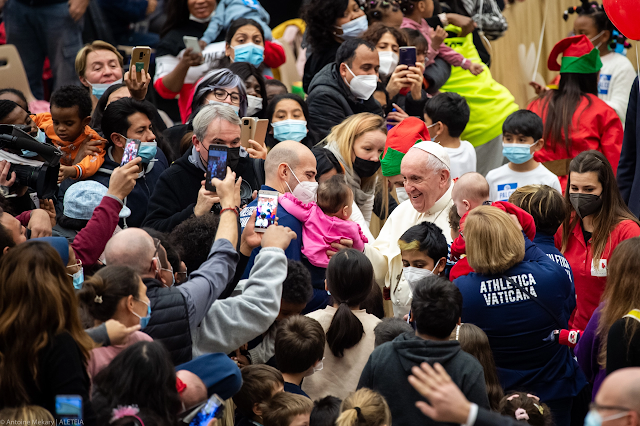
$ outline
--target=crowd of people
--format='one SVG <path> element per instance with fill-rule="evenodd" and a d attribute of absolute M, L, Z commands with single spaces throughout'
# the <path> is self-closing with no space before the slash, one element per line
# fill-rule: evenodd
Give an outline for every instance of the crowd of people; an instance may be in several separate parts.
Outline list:
<path fill-rule="evenodd" d="M 18 48 L 31 93 L 0 83 L 0 154 L 0 424 L 71 424 L 133 426 L 348 426 L 435 425 L 640 426 L 640 227 L 639 84 L 618 32 L 599 3 L 586 0 L 564 13 L 573 20 L 573 35 L 556 42 L 546 65 L 559 76 L 545 87 L 532 82 L 537 96 L 522 108 L 490 72 L 491 55 L 483 39 L 507 36 L 502 0 L 264 0 L 0 0 L 6 41 Z M 136 60 L 123 45 L 153 47 L 150 67 Z M 300 84 L 279 81 L 283 64 L 295 65 L 303 76 Z"/>

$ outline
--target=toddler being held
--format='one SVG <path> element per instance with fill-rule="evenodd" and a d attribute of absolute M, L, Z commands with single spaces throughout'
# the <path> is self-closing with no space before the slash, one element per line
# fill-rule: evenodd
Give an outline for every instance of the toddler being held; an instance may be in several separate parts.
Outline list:
<path fill-rule="evenodd" d="M 362 251 L 368 240 L 358 224 L 349 220 L 352 212 L 353 193 L 345 181 L 343 175 L 335 175 L 318 186 L 317 203 L 312 202 L 307 204 L 301 202 L 290 193 L 279 196 L 279 202 L 285 210 L 302 222 L 302 252 L 309 260 L 312 265 L 319 267 L 326 268 L 329 262 L 326 251 L 331 249 L 330 245 L 343 239 L 349 239 L 353 241 L 353 248 Z"/>

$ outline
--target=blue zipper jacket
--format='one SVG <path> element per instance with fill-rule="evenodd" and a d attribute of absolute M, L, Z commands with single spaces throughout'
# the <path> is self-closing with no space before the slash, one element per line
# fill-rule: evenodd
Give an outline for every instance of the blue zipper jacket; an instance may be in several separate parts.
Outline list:
<path fill-rule="evenodd" d="M 568 327 L 565 315 L 565 303 L 571 294 L 572 282 L 564 268 L 553 261 L 533 243 L 525 237 L 525 259 L 502 274 L 487 276 L 473 272 L 454 281 L 463 295 L 462 321 L 474 324 L 487 333 L 503 389 L 524 389 L 539 396 L 543 401 L 547 401 L 575 396 L 586 384 L 586 380 L 572 356 L 568 347 L 552 342 L 542 341 L 555 329 Z M 515 285 L 509 283 L 505 277 L 509 277 L 538 299 L 553 315 L 543 308 Z"/>

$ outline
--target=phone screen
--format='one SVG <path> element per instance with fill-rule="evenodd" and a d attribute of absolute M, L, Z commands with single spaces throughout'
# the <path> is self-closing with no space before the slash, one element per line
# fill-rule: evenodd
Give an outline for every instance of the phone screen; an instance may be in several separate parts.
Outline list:
<path fill-rule="evenodd" d="M 269 226 L 274 224 L 276 220 L 276 215 L 278 203 L 278 194 L 265 193 L 264 191 L 260 191 L 258 195 L 258 199 L 256 215 L 255 228 L 255 232 L 264 232 Z"/>
<path fill-rule="evenodd" d="M 223 402 L 218 396 L 214 394 L 205 404 L 201 410 L 194 417 L 189 424 L 189 426 L 207 426 L 208 424 L 213 418 L 220 417 L 218 413 L 222 413 L 223 406 Z"/>
<path fill-rule="evenodd" d="M 126 164 L 134 159 L 138 156 L 138 152 L 141 142 L 140 140 L 134 140 L 129 140 L 126 145 L 122 158 L 121 165 L 122 166 Z"/>
<path fill-rule="evenodd" d="M 416 51 L 416 47 L 400 47 L 399 54 L 399 65 L 406 65 L 411 67 L 414 66 L 417 60 Z"/>
<path fill-rule="evenodd" d="M 80 424 L 82 419 L 82 397 L 78 395 L 56 395 L 55 405 L 56 411 L 56 416 L 60 419 L 62 424 Z"/>
<path fill-rule="evenodd" d="M 205 185 L 206 190 L 215 191 L 215 188 L 211 185 L 211 181 L 214 177 L 222 180 L 226 177 L 227 159 L 227 155 L 228 149 L 226 145 L 210 145 L 208 152 L 208 160 L 207 173 Z"/>

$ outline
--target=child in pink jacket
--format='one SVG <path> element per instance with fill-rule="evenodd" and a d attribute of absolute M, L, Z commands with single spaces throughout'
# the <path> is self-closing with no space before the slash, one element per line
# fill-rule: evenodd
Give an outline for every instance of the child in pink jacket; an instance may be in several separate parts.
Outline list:
<path fill-rule="evenodd" d="M 428 43 L 428 47 L 426 55 L 425 68 L 433 64 L 437 55 L 452 66 L 459 66 L 469 71 L 474 75 L 480 74 L 485 66 L 472 62 L 442 42 L 447 36 L 446 30 L 439 27 L 434 31 L 425 20 L 432 17 L 434 8 L 433 0 L 400 0 L 399 4 L 404 16 L 401 26 L 401 28 L 408 28 L 417 30 L 424 36 Z"/>
<path fill-rule="evenodd" d="M 279 204 L 288 212 L 302 222 L 302 252 L 308 259 L 312 265 L 323 268 L 327 267 L 329 260 L 326 251 L 330 249 L 331 244 L 338 242 L 342 239 L 349 239 L 353 241 L 353 248 L 362 251 L 367 240 L 358 224 L 349 220 L 352 212 L 353 193 L 345 181 L 343 175 L 336 175 L 319 185 L 317 196 L 317 204 L 313 202 L 306 204 L 301 202 L 290 193 L 279 196 Z"/>

